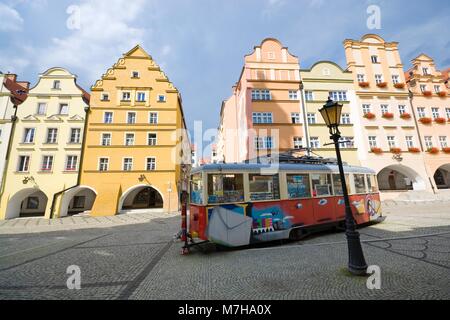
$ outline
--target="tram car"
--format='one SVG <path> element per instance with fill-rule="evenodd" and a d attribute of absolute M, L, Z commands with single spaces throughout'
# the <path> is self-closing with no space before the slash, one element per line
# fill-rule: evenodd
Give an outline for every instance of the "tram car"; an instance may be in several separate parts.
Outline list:
<path fill-rule="evenodd" d="M 332 163 L 290 163 L 268 164 L 244 164 L 208 164 L 191 171 L 188 234 L 192 240 L 207 241 L 227 247 L 237 247 L 258 243 L 286 239 L 299 239 L 313 231 L 345 226 L 345 207 L 338 166 Z M 383 221 L 380 198 L 375 171 L 368 168 L 344 165 L 345 178 L 353 216 L 357 225 Z"/>

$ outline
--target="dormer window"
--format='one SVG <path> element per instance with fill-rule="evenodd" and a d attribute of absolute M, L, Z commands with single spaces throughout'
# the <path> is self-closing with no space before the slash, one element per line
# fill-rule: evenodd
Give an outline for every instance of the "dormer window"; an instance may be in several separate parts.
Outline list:
<path fill-rule="evenodd" d="M 378 56 L 374 55 L 372 55 L 371 58 L 372 63 L 379 63 L 378 58 Z"/>
<path fill-rule="evenodd" d="M 60 80 L 54 80 L 53 83 L 53 89 L 60 89 Z"/>
<path fill-rule="evenodd" d="M 429 75 L 428 68 L 427 67 L 423 67 L 422 69 L 423 73 L 423 75 Z"/>
<path fill-rule="evenodd" d="M 133 71 L 132 74 L 132 78 L 139 78 L 139 72 L 137 71 Z"/>
<path fill-rule="evenodd" d="M 109 94 L 105 93 L 103 93 L 101 97 L 101 101 L 109 101 Z"/>

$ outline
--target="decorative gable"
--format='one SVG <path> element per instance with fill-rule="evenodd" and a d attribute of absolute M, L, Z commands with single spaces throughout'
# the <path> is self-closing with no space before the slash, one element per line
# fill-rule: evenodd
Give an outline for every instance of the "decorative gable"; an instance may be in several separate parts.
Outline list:
<path fill-rule="evenodd" d="M 73 116 L 68 119 L 69 122 L 84 122 L 84 117 L 81 116 L 77 114 Z"/>
<path fill-rule="evenodd" d="M 29 115 L 25 117 L 22 120 L 22 121 L 27 122 L 39 122 L 40 120 L 36 117 L 33 115 Z"/>
<path fill-rule="evenodd" d="M 61 118 L 56 115 L 52 115 L 48 116 L 45 120 L 45 121 L 50 122 L 61 122 L 63 121 L 62 118 Z"/>

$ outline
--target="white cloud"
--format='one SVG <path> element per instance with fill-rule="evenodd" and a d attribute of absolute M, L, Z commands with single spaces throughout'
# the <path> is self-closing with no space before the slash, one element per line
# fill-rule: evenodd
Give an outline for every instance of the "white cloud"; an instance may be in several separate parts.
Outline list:
<path fill-rule="evenodd" d="M 22 26 L 24 21 L 20 14 L 14 9 L 10 7 L 3 3 L 0 3 L 0 31 L 18 31 L 22 29 Z"/>

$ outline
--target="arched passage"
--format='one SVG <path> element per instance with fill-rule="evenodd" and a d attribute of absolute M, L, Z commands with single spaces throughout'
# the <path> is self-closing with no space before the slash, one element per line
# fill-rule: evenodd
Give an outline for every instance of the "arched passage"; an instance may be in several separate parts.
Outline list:
<path fill-rule="evenodd" d="M 138 185 L 130 188 L 123 193 L 120 199 L 119 204 L 119 212 L 134 210 L 162 210 L 164 201 L 163 197 L 159 190 L 153 186 L 147 185 Z"/>
<path fill-rule="evenodd" d="M 82 185 L 71 189 L 65 192 L 62 198 L 60 212 L 59 216 L 64 217 L 68 215 L 76 214 L 84 212 L 91 210 L 97 196 L 97 192 L 91 187 Z"/>
<path fill-rule="evenodd" d="M 402 165 L 393 165 L 386 167 L 379 172 L 377 176 L 380 191 L 381 190 L 390 190 L 394 191 L 411 190 L 426 190 L 426 185 L 425 180 L 416 172 L 412 169 L 406 166 Z"/>
<path fill-rule="evenodd" d="M 445 164 L 438 168 L 434 174 L 434 180 L 438 189 L 450 189 L 450 164 Z"/>
<path fill-rule="evenodd" d="M 21 217 L 44 216 L 48 200 L 47 196 L 43 192 L 37 188 L 28 188 L 19 191 L 10 198 L 7 205 L 5 217 L 9 219 Z"/>

